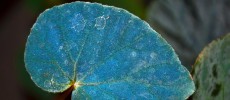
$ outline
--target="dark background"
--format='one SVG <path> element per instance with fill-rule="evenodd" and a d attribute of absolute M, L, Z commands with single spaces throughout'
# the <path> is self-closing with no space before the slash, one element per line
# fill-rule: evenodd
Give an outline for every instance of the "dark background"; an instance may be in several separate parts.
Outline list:
<path fill-rule="evenodd" d="M 73 0 L 0 0 L 0 41 L 1 45 L 0 54 L 0 97 L 1 100 L 51 100 L 57 97 L 55 94 L 49 93 L 43 91 L 39 88 L 31 81 L 30 77 L 26 71 L 23 60 L 23 56 L 26 40 L 30 32 L 30 29 L 38 16 L 42 11 L 55 5 L 75 1 Z M 151 0 L 87 0 L 93 2 L 100 2 L 103 4 L 111 5 L 123 8 L 127 10 L 144 19 L 146 15 L 145 12 L 148 5 Z"/>

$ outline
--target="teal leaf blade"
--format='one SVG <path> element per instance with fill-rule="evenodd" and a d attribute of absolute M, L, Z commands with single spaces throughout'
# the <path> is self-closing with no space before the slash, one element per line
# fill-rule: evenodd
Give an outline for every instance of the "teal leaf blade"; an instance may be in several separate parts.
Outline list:
<path fill-rule="evenodd" d="M 125 10 L 118 8 L 94 3 L 75 2 L 67 4 L 54 7 L 42 13 L 38 18 L 32 29 L 27 41 L 25 56 L 25 60 L 26 68 L 35 84 L 44 90 L 51 92 L 62 92 L 74 84 L 75 88 L 72 94 L 72 99 L 93 99 L 97 98 L 106 99 L 161 99 L 185 99 L 193 93 L 195 89 L 194 84 L 187 69 L 180 63 L 177 56 L 171 46 L 145 22 Z"/>

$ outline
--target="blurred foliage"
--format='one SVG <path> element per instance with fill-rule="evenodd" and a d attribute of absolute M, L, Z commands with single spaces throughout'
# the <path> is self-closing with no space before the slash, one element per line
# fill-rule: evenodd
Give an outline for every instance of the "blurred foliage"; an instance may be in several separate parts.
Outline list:
<path fill-rule="evenodd" d="M 141 19 L 145 19 L 145 14 L 146 16 L 145 11 L 146 11 L 142 0 L 131 0 L 133 1 L 127 0 L 93 0 L 91 1 L 96 2 L 108 5 L 114 6 L 125 9 L 126 10 L 141 18 Z"/>
<path fill-rule="evenodd" d="M 157 31 L 171 44 L 179 56 L 180 60 L 181 60 L 183 65 L 184 65 L 190 70 L 192 70 L 190 66 L 194 63 L 195 59 L 202 48 L 214 39 L 221 36 L 226 33 L 230 32 L 230 11 L 229 13 L 230 7 L 230 1 L 228 0 L 172 0 L 155 0 L 151 5 L 148 10 L 148 16 L 147 20 L 153 27 Z"/>
<path fill-rule="evenodd" d="M 214 41 L 205 48 L 200 54 L 194 66 L 194 73 L 193 75 L 197 90 L 196 91 L 193 96 L 193 100 L 228 100 L 230 97 L 230 89 L 229 91 L 230 85 L 230 52 L 229 54 L 230 48 L 230 34 L 227 34 L 225 37 L 220 40 Z"/>

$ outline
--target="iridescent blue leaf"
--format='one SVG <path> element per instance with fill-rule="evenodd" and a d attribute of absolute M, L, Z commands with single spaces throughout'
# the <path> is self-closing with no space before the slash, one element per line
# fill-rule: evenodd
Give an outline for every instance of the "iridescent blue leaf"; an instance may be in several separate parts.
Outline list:
<path fill-rule="evenodd" d="M 67 4 L 54 7 L 42 13 L 38 18 L 32 29 L 27 41 L 25 56 L 25 62 L 27 70 L 35 84 L 46 91 L 53 92 L 60 92 L 64 91 L 74 84 L 74 88 L 72 95 L 72 99 L 124 99 L 185 99 L 194 92 L 194 84 L 188 71 L 181 64 L 170 45 L 144 21 L 124 10 L 119 8 L 94 3 L 75 2 Z"/>

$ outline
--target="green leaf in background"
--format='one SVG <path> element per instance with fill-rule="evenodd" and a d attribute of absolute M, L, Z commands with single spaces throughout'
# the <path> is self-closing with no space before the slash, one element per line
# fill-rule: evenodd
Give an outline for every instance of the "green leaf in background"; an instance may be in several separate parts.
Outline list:
<path fill-rule="evenodd" d="M 194 74 L 193 75 L 197 90 L 194 94 L 193 99 L 196 100 L 228 100 L 230 97 L 230 71 L 230 34 L 227 34 L 224 38 L 214 41 L 210 44 L 200 53 L 199 57 L 198 57 L 193 69 Z"/>
<path fill-rule="evenodd" d="M 143 99 L 152 99 L 156 100 L 163 99 L 177 99 L 182 100 L 189 97 L 194 92 L 195 88 L 194 84 L 187 69 L 183 66 L 181 64 L 177 56 L 169 44 L 144 21 L 125 10 L 114 7 L 102 5 L 97 3 L 75 2 L 53 7 L 43 12 L 38 18 L 32 29 L 27 41 L 25 52 L 25 66 L 32 79 L 37 86 L 46 91 L 55 93 L 58 92 L 62 92 L 73 86 L 72 100 L 81 99 Z"/>
<path fill-rule="evenodd" d="M 194 63 L 196 58 L 200 52 L 204 47 L 206 45 L 212 41 L 212 40 L 217 38 L 221 36 L 226 33 L 230 32 L 230 4 L 229 0 L 155 0 L 151 5 L 148 11 L 147 19 L 150 24 L 170 43 L 177 53 L 183 65 L 185 65 L 190 71 L 191 67 L 190 66 Z"/>

